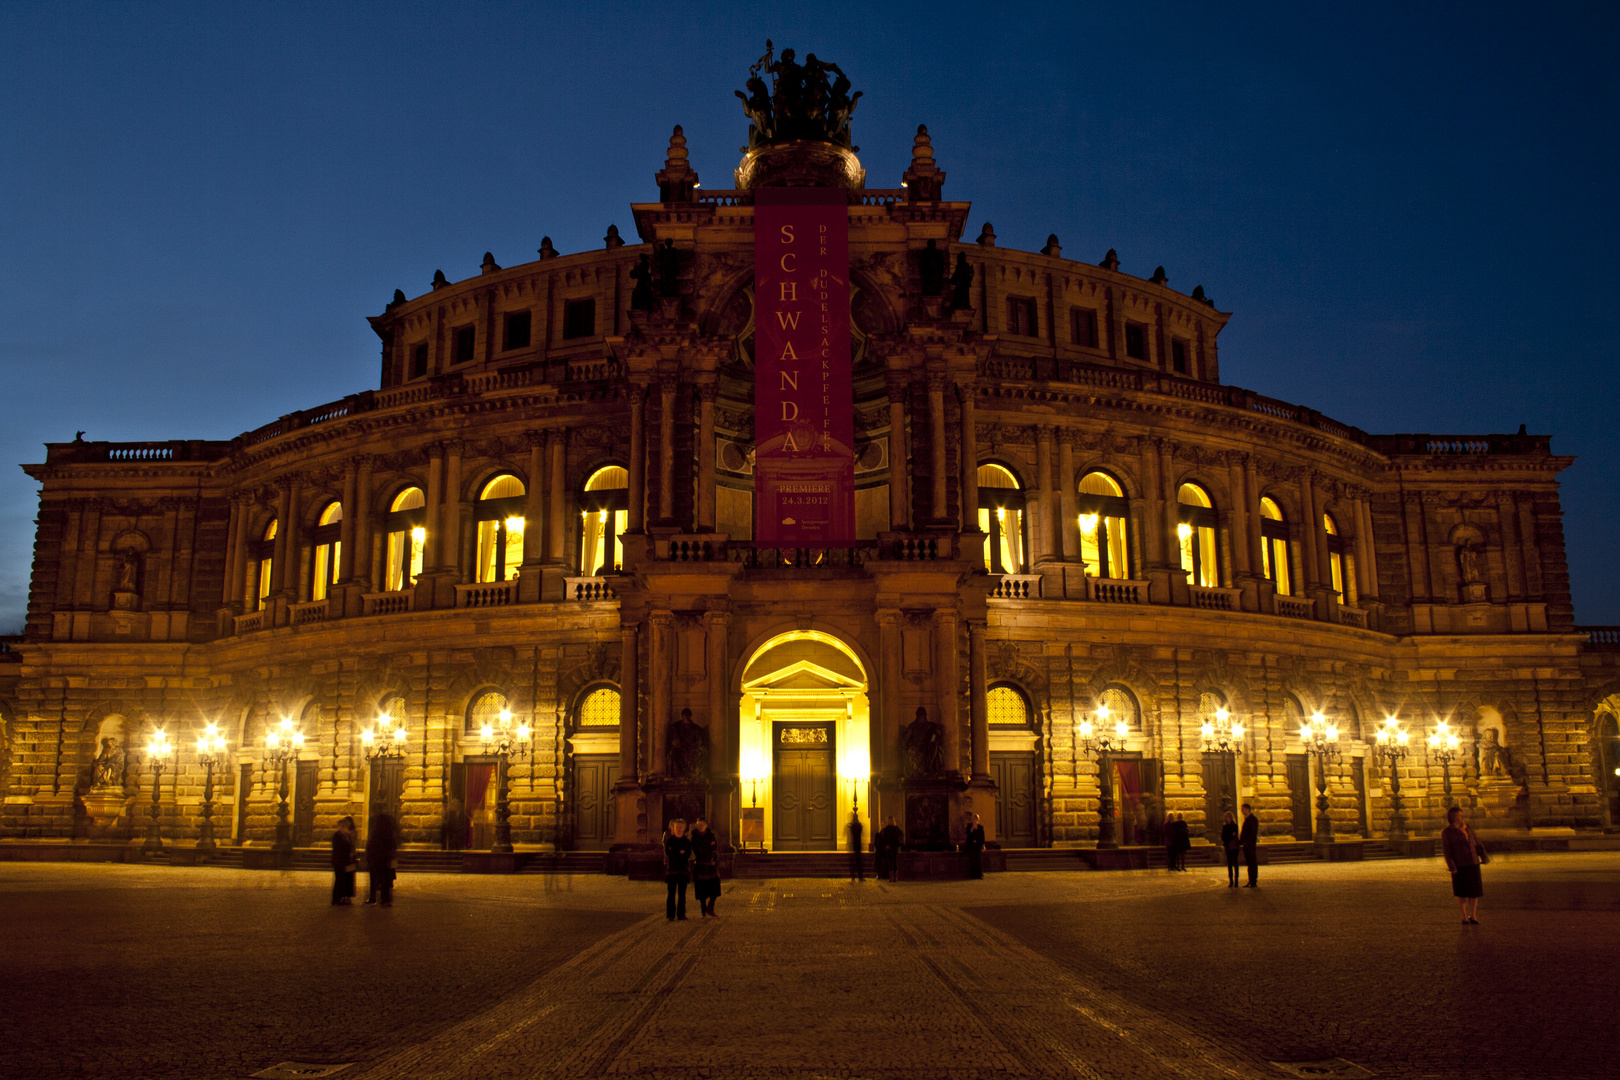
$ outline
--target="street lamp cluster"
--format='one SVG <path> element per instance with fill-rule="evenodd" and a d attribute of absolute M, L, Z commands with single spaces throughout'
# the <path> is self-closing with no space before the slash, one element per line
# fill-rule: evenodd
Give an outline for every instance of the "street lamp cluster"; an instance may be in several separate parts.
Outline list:
<path fill-rule="evenodd" d="M 1130 725 L 1122 718 L 1114 722 L 1110 731 L 1109 725 L 1110 709 L 1105 705 L 1099 705 L 1096 711 L 1098 724 L 1094 727 L 1089 720 L 1082 720 L 1077 733 L 1077 743 L 1084 753 L 1096 755 L 1099 790 L 1099 818 L 1097 848 L 1110 849 L 1119 847 L 1115 837 L 1115 810 L 1112 791 L 1112 761 L 1110 755 L 1125 750 Z"/>
<path fill-rule="evenodd" d="M 496 835 L 491 851 L 498 853 L 510 853 L 514 850 L 511 840 L 508 769 L 510 757 L 532 754 L 533 747 L 533 732 L 529 724 L 525 722 L 514 725 L 512 713 L 507 709 L 502 709 L 498 715 L 496 725 L 484 724 L 480 732 L 485 753 L 496 756 L 497 770 Z"/>

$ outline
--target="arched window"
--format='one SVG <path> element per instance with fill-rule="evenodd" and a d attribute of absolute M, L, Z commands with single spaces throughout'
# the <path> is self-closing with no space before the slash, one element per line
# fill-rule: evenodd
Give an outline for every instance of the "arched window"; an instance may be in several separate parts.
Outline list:
<path fill-rule="evenodd" d="M 1269 497 L 1263 497 L 1260 501 L 1262 548 L 1262 567 L 1264 576 L 1272 582 L 1276 595 L 1292 595 L 1291 557 L 1288 525 L 1277 503 Z"/>
<path fill-rule="evenodd" d="M 412 588 L 423 569 L 426 536 L 425 521 L 425 497 L 419 487 L 407 487 L 396 495 L 390 505 L 384 524 L 386 551 L 385 574 L 383 585 L 385 591 L 396 592 Z"/>
<path fill-rule="evenodd" d="M 317 601 L 327 599 L 331 588 L 337 582 L 340 569 L 342 504 L 334 500 L 324 508 L 311 535 L 314 557 L 311 590 L 311 599 Z"/>
<path fill-rule="evenodd" d="M 1131 731 L 1140 731 L 1142 726 L 1140 710 L 1137 700 L 1132 692 L 1125 687 L 1111 684 L 1103 689 L 1097 700 L 1098 705 L 1108 710 L 1108 725 L 1110 729 L 1123 718 Z"/>
<path fill-rule="evenodd" d="M 1283 699 L 1284 713 L 1284 731 L 1291 737 L 1296 737 L 1304 725 L 1304 709 L 1298 699 L 1292 694 L 1285 694 Z"/>
<path fill-rule="evenodd" d="M 476 580 L 481 583 L 505 581 L 516 577 L 523 560 L 525 520 L 523 515 L 526 490 L 522 481 L 512 474 L 502 474 L 490 480 L 481 490 L 475 513 L 478 537 Z"/>
<path fill-rule="evenodd" d="M 397 726 L 406 722 L 405 701 L 404 695 L 396 692 L 385 695 L 378 703 L 376 719 L 386 721 L 389 726 Z M 369 723 L 371 718 L 362 718 L 362 723 Z"/>
<path fill-rule="evenodd" d="M 582 522 L 580 552 L 580 572 L 587 577 L 622 570 L 623 557 L 622 535 L 627 525 L 628 493 L 628 471 L 622 466 L 606 466 L 595 471 L 587 481 L 581 499 Z"/>
<path fill-rule="evenodd" d="M 978 517 L 979 529 L 989 537 L 985 553 L 986 569 L 992 572 L 1013 574 L 1023 573 L 1025 569 L 1023 524 L 1025 499 L 1015 475 L 1005 467 L 995 464 L 982 464 L 976 469 L 979 495 Z"/>
<path fill-rule="evenodd" d="M 267 605 L 273 577 L 273 557 L 278 527 L 277 521 L 273 518 L 265 528 L 260 538 L 253 547 L 251 555 L 251 565 L 254 580 L 250 583 L 249 592 L 252 610 L 263 610 Z"/>
<path fill-rule="evenodd" d="M 580 727 L 592 727 L 601 728 L 618 726 L 620 722 L 621 699 L 619 690 L 609 687 L 601 687 L 590 692 L 580 703 L 577 714 L 577 722 Z"/>
<path fill-rule="evenodd" d="M 1190 584 L 1206 587 L 1214 587 L 1220 584 L 1216 537 L 1216 516 L 1209 494 L 1197 484 L 1185 483 L 1178 488 L 1179 520 L 1177 528 L 1181 569 L 1188 572 Z"/>
<path fill-rule="evenodd" d="M 1200 724 L 1208 720 L 1213 720 L 1216 712 L 1226 707 L 1226 702 L 1223 696 L 1213 691 L 1205 691 L 1200 694 L 1197 718 Z"/>
<path fill-rule="evenodd" d="M 1082 557 L 1088 574 L 1094 577 L 1124 579 L 1130 576 L 1128 533 L 1128 505 L 1121 487 L 1114 478 L 1099 470 L 1085 474 L 1079 484 L 1079 521 Z"/>
<path fill-rule="evenodd" d="M 1331 584 L 1341 604 L 1354 605 L 1356 599 L 1353 580 L 1353 557 L 1347 552 L 1343 536 L 1339 532 L 1336 522 L 1332 515 L 1324 512 L 1323 517 L 1323 526 L 1327 541 L 1329 569 Z"/>
<path fill-rule="evenodd" d="M 485 690 L 474 697 L 466 712 L 465 731 L 468 735 L 479 736 L 485 726 L 495 729 L 499 726 L 500 714 L 508 709 L 508 702 L 504 695 L 494 690 Z"/>
<path fill-rule="evenodd" d="M 1025 696 L 1011 685 L 992 686 L 987 695 L 988 724 L 993 727 L 1012 727 L 1027 729 L 1031 727 L 1031 710 Z"/>

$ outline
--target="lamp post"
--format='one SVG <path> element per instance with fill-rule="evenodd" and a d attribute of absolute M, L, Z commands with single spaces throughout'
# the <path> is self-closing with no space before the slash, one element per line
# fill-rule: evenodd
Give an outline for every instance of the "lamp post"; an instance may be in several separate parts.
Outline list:
<path fill-rule="evenodd" d="M 495 853 L 512 853 L 514 849 L 511 840 L 508 774 L 509 755 L 524 756 L 532 751 L 532 729 L 526 722 L 514 726 L 511 711 L 504 708 L 499 714 L 497 725 L 484 724 L 481 733 L 485 753 L 494 755 L 497 760 L 496 834 L 491 850 Z"/>
<path fill-rule="evenodd" d="M 298 758 L 304 741 L 304 735 L 291 719 L 283 717 L 277 727 L 270 728 L 265 735 L 265 761 L 267 766 L 274 766 L 279 773 L 276 837 L 271 849 L 290 859 L 292 846 L 288 800 L 289 794 L 289 764 Z"/>
<path fill-rule="evenodd" d="M 162 851 L 163 847 L 160 831 L 160 800 L 161 776 L 166 767 L 166 759 L 174 750 L 163 730 L 157 729 L 150 735 L 146 746 L 147 762 L 153 776 L 152 797 L 149 809 L 149 823 L 146 837 L 142 847 L 143 853 L 154 854 Z"/>
<path fill-rule="evenodd" d="M 197 756 L 205 771 L 204 801 L 197 849 L 210 853 L 216 849 L 212 820 L 214 791 L 213 782 L 215 766 L 223 764 L 225 760 L 226 740 L 215 723 L 209 721 L 197 740 Z"/>
<path fill-rule="evenodd" d="M 859 786 L 870 778 L 870 757 L 868 748 L 861 745 L 851 745 L 845 750 L 844 765 L 844 779 L 851 785 L 852 795 L 852 809 L 858 816 L 859 810 Z"/>
<path fill-rule="evenodd" d="M 1112 792 L 1112 765 L 1110 754 L 1124 750 L 1130 727 L 1123 719 L 1114 723 L 1111 730 L 1108 725 L 1110 710 L 1104 705 L 1098 705 L 1097 712 L 1098 722 L 1095 729 L 1090 721 L 1082 721 L 1078 728 L 1077 743 L 1085 753 L 1096 753 L 1098 765 L 1099 815 L 1097 849 L 1111 849 L 1119 847 L 1115 837 L 1115 810 Z"/>
<path fill-rule="evenodd" d="M 1445 721 L 1437 721 L 1436 729 L 1428 735 L 1427 742 L 1428 753 L 1443 766 L 1443 806 L 1448 809 L 1452 804 L 1452 788 L 1448 765 L 1457 755 L 1460 744 L 1460 739 L 1457 733 L 1451 730 L 1450 725 Z"/>
<path fill-rule="evenodd" d="M 1201 727 L 1202 748 L 1205 753 L 1220 755 L 1222 783 L 1221 806 L 1223 813 L 1233 811 L 1231 785 L 1225 781 L 1230 776 L 1235 783 L 1235 756 L 1242 752 L 1245 730 L 1242 724 L 1232 721 L 1228 709 L 1218 708 L 1211 719 L 1204 722 Z M 1230 763 L 1231 769 L 1225 767 Z"/>
<path fill-rule="evenodd" d="M 405 755 L 408 736 L 404 725 L 396 725 L 392 716 L 379 714 L 372 728 L 360 732 L 363 758 L 369 763 L 378 759 L 401 757 Z"/>
<path fill-rule="evenodd" d="M 1319 710 L 1301 728 L 1300 735 L 1307 754 L 1315 753 L 1318 761 L 1318 788 L 1316 830 L 1314 839 L 1317 844 L 1333 844 L 1334 838 L 1329 810 L 1330 806 L 1326 768 L 1329 760 L 1336 760 L 1340 755 L 1337 726 L 1328 722 Z"/>
<path fill-rule="evenodd" d="M 1400 788 L 1399 770 L 1401 761 L 1408 753 L 1409 733 L 1401 728 L 1396 717 L 1388 716 L 1381 727 L 1375 731 L 1374 755 L 1384 761 L 1390 780 L 1391 818 L 1388 836 L 1391 842 L 1404 842 L 1408 839 L 1407 824 Z"/>

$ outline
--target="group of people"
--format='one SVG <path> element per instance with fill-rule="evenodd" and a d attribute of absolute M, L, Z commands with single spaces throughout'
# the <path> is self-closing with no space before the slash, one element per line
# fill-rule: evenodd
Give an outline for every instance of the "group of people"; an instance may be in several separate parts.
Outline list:
<path fill-rule="evenodd" d="M 399 844 L 398 825 L 391 813 L 379 811 L 369 819 L 365 850 L 369 880 L 368 904 L 392 907 L 393 883 L 397 873 L 397 856 Z M 353 818 L 346 816 L 340 820 L 331 840 L 331 864 L 334 875 L 331 902 L 333 906 L 351 906 L 356 894 L 356 879 L 358 868 L 356 826 Z"/>
<path fill-rule="evenodd" d="M 1238 887 L 1238 858 L 1241 853 L 1247 868 L 1248 881 L 1244 887 L 1258 888 L 1258 858 L 1259 822 L 1250 804 L 1244 803 L 1242 807 L 1244 819 L 1240 827 L 1230 810 L 1225 813 L 1219 840 L 1225 856 L 1229 887 Z"/>
<path fill-rule="evenodd" d="M 688 883 L 692 884 L 694 898 L 698 900 L 702 917 L 716 917 L 715 904 L 721 893 L 720 883 L 718 841 L 705 819 L 699 816 L 694 820 L 689 836 L 685 819 L 677 818 L 671 821 L 663 838 L 664 868 L 667 889 L 666 916 L 668 921 L 686 920 L 686 895 Z"/>

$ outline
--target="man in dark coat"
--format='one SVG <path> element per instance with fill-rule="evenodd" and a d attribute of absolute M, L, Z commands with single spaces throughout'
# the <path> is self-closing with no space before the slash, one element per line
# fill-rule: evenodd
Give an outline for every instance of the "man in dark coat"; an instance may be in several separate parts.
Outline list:
<path fill-rule="evenodd" d="M 1244 887 L 1252 888 L 1257 887 L 1258 869 L 1257 848 L 1259 837 L 1259 823 L 1250 804 L 1243 804 L 1244 819 L 1240 831 L 1239 840 L 1247 870 L 1247 882 Z"/>
<path fill-rule="evenodd" d="M 864 882 L 864 828 L 858 813 L 853 812 L 847 828 L 848 842 L 849 847 L 851 880 Z"/>
<path fill-rule="evenodd" d="M 380 808 L 370 819 L 365 846 L 369 879 L 368 904 L 380 903 L 384 907 L 391 906 L 398 846 L 398 828 L 393 816 Z"/>
<path fill-rule="evenodd" d="M 878 871 L 880 878 L 886 874 L 889 882 L 897 882 L 899 854 L 903 841 L 903 833 L 896 823 L 895 817 L 889 816 L 885 826 L 877 835 L 877 851 Z"/>

